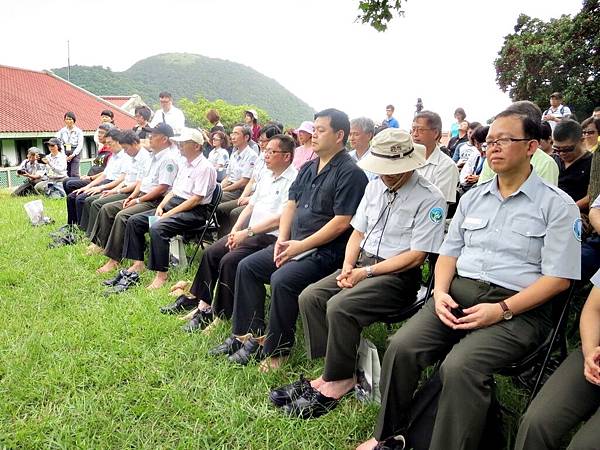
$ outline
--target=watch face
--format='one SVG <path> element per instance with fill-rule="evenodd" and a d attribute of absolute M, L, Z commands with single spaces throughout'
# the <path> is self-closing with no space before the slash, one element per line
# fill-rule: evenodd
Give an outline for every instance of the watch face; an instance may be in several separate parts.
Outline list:
<path fill-rule="evenodd" d="M 508 311 L 504 311 L 503 316 L 504 320 L 508 320 L 512 319 L 513 315 L 511 311 L 507 310 Z"/>

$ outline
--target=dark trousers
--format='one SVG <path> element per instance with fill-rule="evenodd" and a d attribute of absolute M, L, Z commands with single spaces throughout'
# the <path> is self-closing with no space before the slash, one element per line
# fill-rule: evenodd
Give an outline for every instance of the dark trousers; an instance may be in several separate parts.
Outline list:
<path fill-rule="evenodd" d="M 419 312 L 405 323 L 391 338 L 383 360 L 380 385 L 382 401 L 375 430 L 375 439 L 381 440 L 396 434 L 405 434 L 411 404 L 422 370 L 444 357 L 440 370 L 443 387 L 441 392 L 430 446 L 430 450 L 447 449 L 477 449 L 491 399 L 491 378 L 494 373 L 528 354 L 546 337 L 551 325 L 544 308 L 537 308 L 491 326 L 469 332 L 453 330 L 441 322 L 436 314 L 432 298 Z M 451 285 L 450 294 L 457 303 L 465 308 L 481 303 L 496 303 L 513 295 L 515 291 L 456 276 Z"/>
<path fill-rule="evenodd" d="M 82 193 L 75 194 L 72 190 L 67 196 L 67 224 L 80 224 L 84 206 L 86 200 L 90 195 Z M 104 180 L 101 184 L 106 184 L 110 182 L 109 180 Z M 74 183 L 73 181 L 67 185 L 71 188 Z"/>
<path fill-rule="evenodd" d="M 318 251 L 298 261 L 292 259 L 279 268 L 275 266 L 273 259 L 274 246 L 272 245 L 247 257 L 239 263 L 236 276 L 233 318 L 233 334 L 240 335 L 251 333 L 257 337 L 265 333 L 265 283 L 271 283 L 271 301 L 267 336 L 264 347 L 266 354 L 275 356 L 288 354 L 294 343 L 296 323 L 298 315 L 298 296 L 306 286 L 320 279 L 324 273 L 332 273 L 340 262 L 334 255 Z"/>
<path fill-rule="evenodd" d="M 11 195 L 14 196 L 24 196 L 35 193 L 35 188 L 34 190 L 35 184 L 36 184 L 41 180 L 39 179 L 33 180 L 27 179 L 13 191 Z"/>
<path fill-rule="evenodd" d="M 231 318 L 233 310 L 236 272 L 239 262 L 246 257 L 276 242 L 276 237 L 269 234 L 258 234 L 244 240 L 241 245 L 230 251 L 226 245 L 228 237 L 223 237 L 206 249 L 204 253 L 190 291 L 198 300 L 202 300 L 213 306 L 213 311 L 226 318 Z M 215 296 L 213 300 L 213 292 L 215 292 Z"/>
<path fill-rule="evenodd" d="M 585 282 L 589 281 L 590 279 L 600 267 L 600 236 L 594 235 L 581 245 L 582 256 L 581 261 L 581 280 Z"/>
<path fill-rule="evenodd" d="M 115 261 L 121 261 L 123 252 L 123 244 L 126 226 L 128 219 L 135 214 L 154 209 L 157 207 L 161 200 L 160 198 L 149 202 L 143 202 L 123 209 L 123 201 L 118 201 L 105 204 L 101 210 L 93 230 L 91 239 L 97 245 L 105 249 L 104 254 Z"/>
<path fill-rule="evenodd" d="M 80 188 L 85 186 L 91 182 L 90 180 L 83 180 L 78 177 L 70 177 L 66 179 L 62 182 L 65 193 L 68 195 L 73 191 Z"/>
<path fill-rule="evenodd" d="M 398 313 L 402 308 L 415 301 L 421 278 L 420 268 L 415 268 L 404 273 L 384 275 L 364 279 L 352 288 L 343 289 L 338 287 L 336 277 L 342 272 L 339 270 L 304 289 L 299 298 L 299 305 L 303 326 L 308 355 L 312 359 L 325 356 L 325 365 L 323 375 L 325 381 L 343 380 L 353 377 L 356 369 L 356 360 L 362 329 L 385 318 Z"/>
<path fill-rule="evenodd" d="M 79 174 L 80 158 L 80 154 L 76 155 L 72 160 L 67 162 L 67 175 L 68 177 L 72 177 L 79 178 Z M 69 154 L 66 155 L 69 156 Z"/>
<path fill-rule="evenodd" d="M 201 227 L 205 222 L 208 215 L 208 205 L 199 205 L 192 209 L 177 213 L 170 217 L 158 219 L 150 228 L 148 217 L 155 215 L 155 209 L 135 214 L 128 219 L 126 226 L 123 250 L 123 258 L 139 261 L 144 261 L 145 241 L 145 233 L 149 231 L 150 237 L 150 254 L 148 266 L 150 270 L 164 272 L 168 271 L 169 265 L 169 246 L 171 238 L 188 230 L 193 230 Z M 164 207 L 165 213 L 183 203 L 185 199 L 178 197 L 172 197 Z"/>
<path fill-rule="evenodd" d="M 102 207 L 106 204 L 123 200 L 127 198 L 129 194 L 115 194 L 108 196 L 104 197 L 100 197 L 93 200 L 87 212 L 88 216 L 87 218 L 86 235 L 91 238 L 99 214 Z M 85 219 L 85 212 L 82 218 L 82 224 Z"/>
<path fill-rule="evenodd" d="M 534 450 L 545 449 L 550 450 L 560 448 L 562 439 L 582 421 L 587 421 L 575 434 L 568 448 L 573 449 L 600 449 L 600 387 L 587 381 L 583 372 L 583 355 L 580 348 L 571 353 L 546 383 L 531 404 L 522 419 L 516 439 L 515 450 Z"/>
<path fill-rule="evenodd" d="M 224 192 L 222 196 L 221 203 L 217 206 L 216 215 L 219 226 L 218 233 L 219 238 L 226 236 L 228 234 L 235 223 L 230 216 L 231 212 L 238 207 L 237 200 L 242 195 L 242 190 L 235 190 L 237 191 Z"/>

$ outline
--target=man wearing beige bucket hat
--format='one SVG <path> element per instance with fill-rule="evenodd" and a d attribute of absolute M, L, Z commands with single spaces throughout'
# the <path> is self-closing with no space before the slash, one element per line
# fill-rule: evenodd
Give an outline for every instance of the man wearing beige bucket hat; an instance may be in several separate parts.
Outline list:
<path fill-rule="evenodd" d="M 425 146 L 414 143 L 408 132 L 388 127 L 373 138 L 370 154 L 358 162 L 358 166 L 380 176 L 368 184 L 358 209 L 351 222 L 354 230 L 346 246 L 345 258 L 341 269 L 304 289 L 298 299 L 309 358 L 326 357 L 323 375 L 311 382 L 302 381 L 273 390 L 270 395 L 272 402 L 283 409 L 287 414 L 304 418 L 321 416 L 334 408 L 342 396 L 351 391 L 356 383 L 355 372 L 357 353 L 362 329 L 398 311 L 409 302 L 414 301 L 421 279 L 420 267 L 428 252 L 437 252 L 443 240 L 446 201 L 440 190 L 415 171 L 425 163 Z"/>

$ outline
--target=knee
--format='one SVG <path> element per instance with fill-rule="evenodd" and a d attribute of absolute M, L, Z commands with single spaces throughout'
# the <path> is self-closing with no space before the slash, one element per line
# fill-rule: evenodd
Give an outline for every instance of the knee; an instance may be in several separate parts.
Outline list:
<path fill-rule="evenodd" d="M 466 356 L 451 351 L 445 358 L 440 367 L 440 373 L 443 383 L 455 381 L 464 380 L 467 374 L 472 371 L 468 366 L 468 362 Z M 472 384 L 472 381 L 468 382 Z"/>
<path fill-rule="evenodd" d="M 149 233 L 151 237 L 151 239 L 161 239 L 165 237 L 165 228 L 164 224 L 159 221 L 153 224 L 149 229 Z M 141 225 L 141 223 L 136 222 L 139 228 Z M 140 219 L 137 216 L 136 219 Z"/>
<path fill-rule="evenodd" d="M 597 450 L 599 447 L 599 438 L 596 430 L 590 431 L 584 426 L 577 432 L 571 441 L 566 450 Z"/>
<path fill-rule="evenodd" d="M 341 295 L 336 295 L 329 300 L 327 304 L 327 317 L 328 321 L 336 322 L 336 318 L 348 315 L 348 310 L 349 302 Z"/>
<path fill-rule="evenodd" d="M 393 358 L 395 359 L 407 361 L 415 358 L 415 353 L 411 346 L 409 341 L 407 338 L 406 333 L 403 332 L 403 328 L 400 328 L 389 340 L 388 346 L 385 352 L 384 357 L 386 359 Z"/>
<path fill-rule="evenodd" d="M 303 289 L 298 298 L 299 306 L 300 310 L 303 311 L 314 309 L 316 303 L 317 297 L 313 288 L 313 284 L 312 284 Z"/>
<path fill-rule="evenodd" d="M 540 431 L 551 422 L 552 414 L 548 415 L 544 409 L 545 408 L 537 408 L 535 402 L 533 402 L 526 411 L 521 420 L 521 423 L 519 427 L 519 434 L 525 433 L 526 434 L 533 433 L 538 436 Z"/>

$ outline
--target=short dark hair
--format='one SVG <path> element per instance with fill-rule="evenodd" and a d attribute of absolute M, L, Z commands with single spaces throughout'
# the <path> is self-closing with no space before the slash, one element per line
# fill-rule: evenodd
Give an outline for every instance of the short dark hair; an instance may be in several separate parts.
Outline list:
<path fill-rule="evenodd" d="M 498 114 L 495 119 L 503 118 L 514 117 L 518 118 L 521 122 L 523 130 L 524 136 L 526 138 L 539 141 L 540 139 L 540 122 L 535 120 L 530 116 L 526 114 L 522 114 L 512 109 L 507 108 L 507 109 Z"/>
<path fill-rule="evenodd" d="M 553 131 L 553 139 L 558 142 L 571 141 L 577 143 L 581 140 L 582 134 L 582 126 L 577 122 L 573 120 L 569 119 L 563 119 L 557 123 Z"/>
<path fill-rule="evenodd" d="M 149 121 L 152 113 L 150 109 L 146 106 L 145 105 L 141 105 L 136 107 L 134 111 L 134 115 L 138 115 L 139 114 L 144 120 Z"/>
<path fill-rule="evenodd" d="M 109 137 L 115 141 L 120 142 L 121 132 L 118 128 L 114 127 L 111 128 L 111 129 L 106 132 L 105 138 L 107 138 Z"/>
<path fill-rule="evenodd" d="M 474 122 L 470 122 L 468 126 L 469 129 L 473 130 L 477 129 L 477 128 L 482 126 L 483 125 L 479 122 L 475 121 Z"/>
<path fill-rule="evenodd" d="M 529 117 L 536 122 L 541 123 L 542 116 L 542 112 L 538 105 L 530 101 L 526 100 L 517 101 L 508 106 L 505 111 L 514 113 L 520 115 L 525 115 Z"/>
<path fill-rule="evenodd" d="M 595 107 L 593 111 L 594 112 L 600 112 L 600 106 L 596 107 Z"/>
<path fill-rule="evenodd" d="M 543 121 L 540 126 L 540 139 L 543 140 L 548 140 L 552 138 L 552 130 L 551 126 L 547 121 Z"/>
<path fill-rule="evenodd" d="M 457 114 L 461 116 L 463 121 L 466 117 L 466 113 L 465 110 L 461 107 L 459 107 L 455 109 L 454 113 L 455 117 Z"/>
<path fill-rule="evenodd" d="M 103 123 L 98 126 L 99 131 L 100 130 L 104 130 L 103 131 L 107 132 L 115 126 L 110 123 Z"/>
<path fill-rule="evenodd" d="M 343 140 L 343 145 L 345 146 L 348 140 L 350 128 L 350 122 L 349 118 L 347 114 L 337 109 L 333 108 L 329 108 L 318 112 L 314 115 L 314 120 L 320 117 L 328 117 L 330 120 L 330 125 L 336 134 L 340 130 L 344 132 Z"/>
<path fill-rule="evenodd" d="M 550 98 L 555 98 L 559 100 L 562 100 L 563 98 L 562 93 L 558 92 L 553 92 L 550 96 Z"/>
<path fill-rule="evenodd" d="M 482 126 L 480 125 L 474 130 L 471 136 L 472 141 L 475 141 L 481 144 L 485 142 L 490 127 L 486 125 L 487 126 Z"/>
<path fill-rule="evenodd" d="M 413 120 L 422 119 L 426 119 L 428 126 L 438 131 L 439 135 L 438 136 L 438 140 L 441 135 L 442 131 L 442 122 L 441 117 L 437 113 L 427 110 L 423 110 L 415 115 Z"/>
<path fill-rule="evenodd" d="M 114 113 L 110 110 L 106 109 L 101 112 L 100 116 L 107 116 L 111 118 L 112 120 L 114 117 Z"/>
<path fill-rule="evenodd" d="M 163 91 L 159 93 L 159 98 L 168 98 L 172 99 L 173 97 L 171 93 L 167 91 Z"/>
<path fill-rule="evenodd" d="M 260 135 L 265 135 L 267 139 L 271 139 L 275 136 L 281 134 L 282 130 L 280 129 L 275 125 L 269 125 L 260 130 Z"/>
<path fill-rule="evenodd" d="M 124 130 L 123 132 L 119 133 L 118 137 L 115 139 L 121 144 L 134 145 L 140 143 L 140 139 L 138 135 L 132 130 Z"/>
<path fill-rule="evenodd" d="M 392 109 L 390 110 L 395 111 L 395 107 L 391 104 L 389 104 L 386 106 L 386 110 L 388 109 Z"/>
<path fill-rule="evenodd" d="M 74 113 L 75 112 L 69 111 L 65 113 L 63 119 L 71 118 L 75 123 L 76 121 L 76 117 Z"/>
<path fill-rule="evenodd" d="M 594 118 L 593 116 L 586 119 L 581 123 L 582 129 L 585 128 L 591 124 L 594 124 L 596 130 L 600 132 L 600 118 Z"/>
<path fill-rule="evenodd" d="M 285 134 L 280 133 L 273 136 L 271 140 L 279 140 L 279 147 L 282 152 L 288 153 L 292 154 L 291 155 L 292 160 L 294 156 L 295 143 L 294 139 L 290 136 Z"/>

